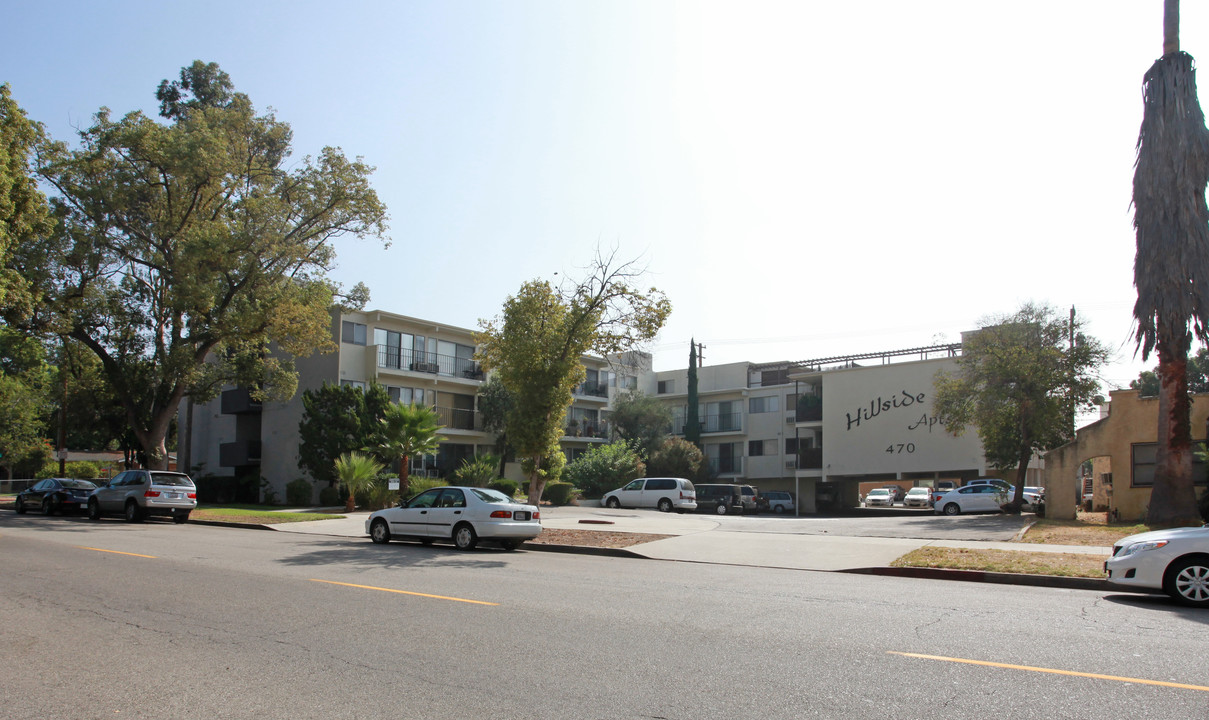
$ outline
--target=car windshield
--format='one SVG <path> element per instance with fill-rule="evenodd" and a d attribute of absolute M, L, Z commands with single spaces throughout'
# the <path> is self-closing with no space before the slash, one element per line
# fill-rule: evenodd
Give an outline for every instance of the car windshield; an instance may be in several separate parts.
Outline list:
<path fill-rule="evenodd" d="M 61 481 L 60 480 L 62 486 L 68 489 L 91 490 L 96 488 L 95 484 L 89 481 L 85 480 L 66 479 Z"/>
<path fill-rule="evenodd" d="M 514 499 L 496 490 L 485 488 L 470 488 L 471 492 L 484 502 L 495 504 L 507 503 L 511 504 L 516 502 Z"/>
<path fill-rule="evenodd" d="M 921 494 L 927 494 L 928 492 L 927 488 L 913 488 L 908 491 L 908 494 L 920 495 Z"/>
<path fill-rule="evenodd" d="M 185 486 L 192 487 L 193 483 L 190 478 L 186 475 L 178 473 L 156 472 L 151 472 L 152 483 L 156 485 Z"/>
<path fill-rule="evenodd" d="M 885 489 L 874 489 L 869 492 L 869 495 L 888 495 L 890 490 Z"/>

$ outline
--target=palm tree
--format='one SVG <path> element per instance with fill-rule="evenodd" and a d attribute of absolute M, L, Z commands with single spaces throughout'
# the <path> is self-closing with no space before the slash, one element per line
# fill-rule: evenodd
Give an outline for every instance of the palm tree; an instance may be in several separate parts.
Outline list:
<path fill-rule="evenodd" d="M 418 404 L 405 405 L 395 404 L 388 407 L 378 429 L 377 442 L 372 449 L 382 458 L 392 461 L 397 458 L 400 462 L 400 499 L 406 499 L 409 485 L 409 466 L 411 456 L 432 454 L 437 451 L 441 439 L 437 413 L 433 408 Z"/>
<path fill-rule="evenodd" d="M 344 484 L 348 492 L 348 497 L 346 503 L 346 512 L 352 512 L 355 508 L 355 494 L 368 488 L 383 467 L 382 463 L 369 456 L 354 452 L 346 452 L 339 456 L 334 464 L 335 474 L 338 480 Z"/>
<path fill-rule="evenodd" d="M 1139 296 L 1133 312 L 1138 324 L 1136 339 L 1144 360 L 1155 350 L 1159 361 L 1159 431 L 1154 483 L 1146 522 L 1157 528 L 1200 523 L 1193 486 L 1190 411 L 1186 370 L 1193 333 L 1205 343 L 1209 326 L 1209 213 L 1204 196 L 1209 179 L 1209 135 L 1198 100 L 1192 56 L 1179 50 L 1179 0 L 1164 0 L 1164 53 L 1144 76 L 1144 115 L 1138 141 L 1133 194 L 1136 236 L 1135 283 Z"/>

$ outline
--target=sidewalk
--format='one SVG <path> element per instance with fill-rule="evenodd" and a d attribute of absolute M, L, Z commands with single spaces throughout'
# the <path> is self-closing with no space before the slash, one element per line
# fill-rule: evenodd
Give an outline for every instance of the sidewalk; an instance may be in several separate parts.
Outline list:
<path fill-rule="evenodd" d="M 649 511 L 617 510 L 586 507 L 543 508 L 542 526 L 549 528 L 644 533 L 674 536 L 621 549 L 533 544 L 525 544 L 525 550 L 586 553 L 663 560 L 819 571 L 850 572 L 982 581 L 1086 589 L 1108 589 L 1104 580 L 960 571 L 888 567 L 894 560 L 919 548 L 929 546 L 1019 551 L 1111 555 L 1111 548 L 961 540 L 946 540 L 804 534 L 771 530 L 758 532 L 729 530 L 711 516 L 666 514 Z M 350 537 L 366 537 L 364 525 L 368 512 L 353 512 L 340 519 L 269 525 L 275 531 Z"/>

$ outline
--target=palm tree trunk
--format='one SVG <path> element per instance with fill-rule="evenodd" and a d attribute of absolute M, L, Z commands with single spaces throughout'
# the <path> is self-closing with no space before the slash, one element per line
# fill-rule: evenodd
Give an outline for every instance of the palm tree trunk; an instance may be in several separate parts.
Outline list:
<path fill-rule="evenodd" d="M 1159 360 L 1158 373 L 1160 381 L 1159 406 L 1159 435 L 1156 453 L 1154 482 L 1146 519 L 1148 525 L 1157 528 L 1201 524 L 1196 503 L 1192 468 L 1193 452 L 1190 424 L 1190 401 L 1187 382 L 1187 354 L 1190 338 L 1185 330 L 1181 339 L 1174 339 L 1162 332 L 1156 347 Z"/>
<path fill-rule="evenodd" d="M 400 457 L 399 488 L 399 497 L 401 502 L 407 499 L 407 495 L 409 488 L 409 456 L 405 455 Z"/>

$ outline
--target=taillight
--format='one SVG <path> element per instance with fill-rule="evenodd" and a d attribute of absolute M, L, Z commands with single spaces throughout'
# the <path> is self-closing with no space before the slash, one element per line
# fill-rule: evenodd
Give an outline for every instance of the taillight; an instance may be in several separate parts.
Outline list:
<path fill-rule="evenodd" d="M 535 519 L 540 519 L 540 512 L 535 511 L 534 513 L 533 511 L 532 518 Z"/>
<path fill-rule="evenodd" d="M 490 516 L 492 518 L 500 518 L 507 519 L 512 517 L 512 513 L 510 511 L 498 510 L 491 513 Z"/>
<path fill-rule="evenodd" d="M 194 492 L 189 492 L 191 493 L 187 493 L 187 498 L 190 499 L 196 499 L 196 493 Z"/>
<path fill-rule="evenodd" d="M 161 493 L 159 491 L 151 490 L 150 489 L 144 492 L 144 497 L 150 498 L 159 497 Z"/>

